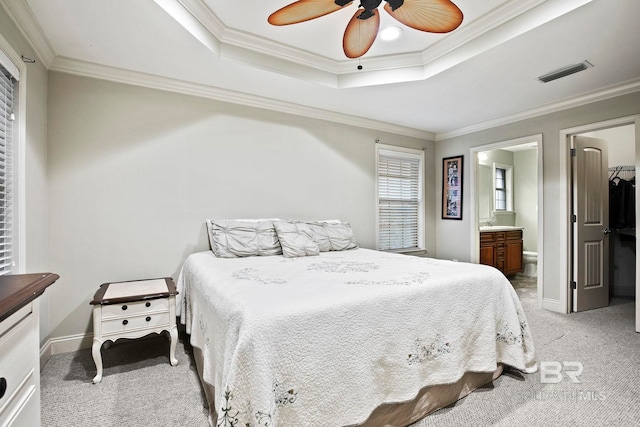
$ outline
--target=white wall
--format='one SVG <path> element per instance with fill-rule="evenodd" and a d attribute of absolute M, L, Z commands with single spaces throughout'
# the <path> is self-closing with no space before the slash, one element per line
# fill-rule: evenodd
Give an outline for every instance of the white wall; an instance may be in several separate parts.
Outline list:
<path fill-rule="evenodd" d="M 514 209 L 516 213 L 515 221 L 515 225 L 524 227 L 523 234 L 523 245 L 525 251 L 537 252 L 538 220 L 537 197 L 537 187 L 538 183 L 537 170 L 537 148 L 527 150 L 517 151 L 513 153 L 514 165 Z"/>
<path fill-rule="evenodd" d="M 604 139 L 608 142 L 608 157 L 609 167 L 624 165 L 634 165 L 635 153 L 635 129 L 634 125 L 626 125 L 583 134 L 586 136 Z"/>
<path fill-rule="evenodd" d="M 26 127 L 23 164 L 17 166 L 24 169 L 23 182 L 25 190 L 24 211 L 17 215 L 24 215 L 25 221 L 22 231 L 24 238 L 24 249 L 25 259 L 21 260 L 23 273 L 34 273 L 48 271 L 47 216 L 47 101 L 48 73 L 45 67 L 38 61 L 33 64 L 27 64 L 25 72 L 21 76 L 19 97 L 26 97 Z M 37 58 L 36 54 L 1 6 L 0 6 L 0 33 L 16 53 L 31 58 Z M 43 333 L 40 337 L 46 337 L 49 330 L 49 289 L 40 299 L 40 322 Z"/>
<path fill-rule="evenodd" d="M 304 219 L 343 219 L 351 222 L 357 241 L 364 247 L 375 248 L 375 138 L 384 143 L 426 149 L 427 190 L 427 250 L 435 253 L 434 143 L 417 139 L 188 96 L 58 73 L 49 73 L 49 248 L 51 269 L 62 276 L 52 295 L 51 336 L 58 337 L 91 332 L 90 302 L 100 283 L 163 276 L 177 277 L 182 262 L 190 253 L 209 249 L 203 221 L 210 218 L 274 217 Z"/>
<path fill-rule="evenodd" d="M 566 283 L 560 283 L 561 260 L 566 256 L 566 248 L 560 248 L 557 242 L 564 219 L 559 217 L 561 209 L 558 203 L 565 188 L 560 188 L 559 140 L 560 130 L 640 113 L 640 92 L 629 94 L 553 113 L 440 141 L 436 144 L 436 188 L 441 188 L 442 158 L 464 154 L 468 159 L 471 147 L 489 144 L 535 134 L 543 134 L 544 224 L 544 259 L 543 296 L 551 300 L 560 300 L 560 291 L 566 289 Z M 466 161 L 464 166 L 463 221 L 451 221 L 436 219 L 437 257 L 442 258 L 456 258 L 462 261 L 468 261 L 470 254 L 469 194 L 470 161 Z M 439 193 L 436 198 L 437 208 L 442 208 Z"/>
<path fill-rule="evenodd" d="M 499 164 L 505 166 L 514 166 L 514 153 L 511 151 L 499 149 L 485 151 L 486 158 L 478 161 L 479 164 L 488 165 L 491 169 L 491 188 L 488 190 L 492 208 L 493 209 L 495 201 L 493 191 L 494 185 L 493 181 L 494 177 L 494 164 Z M 495 220 L 494 225 L 501 226 L 515 226 L 516 216 L 515 210 L 500 211 L 492 210 L 492 216 Z M 473 207 L 469 206 L 471 210 Z M 515 193 L 515 187 L 513 189 Z M 482 196 L 484 197 L 484 192 Z"/>

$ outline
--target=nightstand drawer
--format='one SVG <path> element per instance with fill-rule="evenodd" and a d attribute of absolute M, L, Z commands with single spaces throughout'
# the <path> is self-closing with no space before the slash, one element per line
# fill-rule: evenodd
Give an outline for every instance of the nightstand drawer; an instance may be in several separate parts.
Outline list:
<path fill-rule="evenodd" d="M 126 316 L 132 316 L 152 312 L 169 311 L 169 303 L 167 298 L 160 298 L 158 299 L 154 299 L 117 304 L 105 305 L 102 308 L 102 317 L 103 319 Z"/>
<path fill-rule="evenodd" d="M 153 329 L 157 327 L 168 326 L 169 324 L 169 312 L 164 313 L 158 313 L 139 316 L 135 316 L 103 321 L 102 324 L 102 334 L 105 335 L 113 333 L 119 333 L 136 330 L 147 329 Z"/>
<path fill-rule="evenodd" d="M 36 355 L 36 347 L 38 340 L 36 333 L 35 317 L 30 314 L 21 321 L 0 338 L 0 355 L 2 355 L 0 362 L 0 377 L 5 389 L 4 393 L 0 399 L 0 413 L 4 413 L 7 408 L 15 398 L 21 387 L 25 383 L 30 381 L 33 383 L 33 376 L 34 370 L 38 361 Z"/>

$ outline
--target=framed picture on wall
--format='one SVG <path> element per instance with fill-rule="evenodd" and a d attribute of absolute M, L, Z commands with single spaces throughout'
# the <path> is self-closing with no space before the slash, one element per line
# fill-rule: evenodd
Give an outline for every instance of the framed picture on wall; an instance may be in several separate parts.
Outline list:
<path fill-rule="evenodd" d="M 463 171 L 463 156 L 448 157 L 443 159 L 442 203 L 442 219 L 447 219 L 462 220 L 462 211 Z"/>

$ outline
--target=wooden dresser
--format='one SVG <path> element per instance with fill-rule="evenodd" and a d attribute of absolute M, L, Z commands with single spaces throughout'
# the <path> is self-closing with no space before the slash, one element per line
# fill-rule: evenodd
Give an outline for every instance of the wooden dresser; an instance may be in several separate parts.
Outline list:
<path fill-rule="evenodd" d="M 507 277 L 523 271 L 524 268 L 522 255 L 523 249 L 522 229 L 515 229 L 513 230 L 485 231 L 480 231 L 480 263 L 493 266 L 504 273 Z"/>
<path fill-rule="evenodd" d="M 0 426 L 40 426 L 40 363 L 39 354 L 40 348 L 38 303 L 37 298 L 60 277 L 55 274 L 43 273 L 0 276 Z"/>

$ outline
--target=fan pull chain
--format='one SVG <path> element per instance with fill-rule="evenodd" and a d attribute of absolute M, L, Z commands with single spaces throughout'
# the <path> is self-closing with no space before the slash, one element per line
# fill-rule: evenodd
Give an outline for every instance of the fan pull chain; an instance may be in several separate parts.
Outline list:
<path fill-rule="evenodd" d="M 361 47 L 361 22 L 362 21 L 358 20 L 358 36 L 359 50 Z M 362 71 L 363 67 L 361 64 L 361 56 L 362 56 L 361 54 L 358 58 L 358 64 L 357 69 Z"/>

